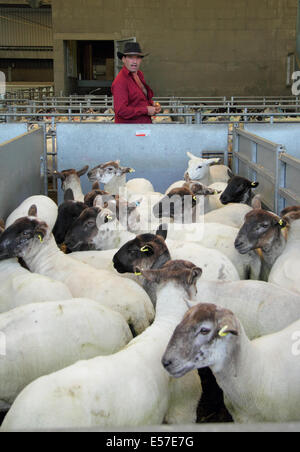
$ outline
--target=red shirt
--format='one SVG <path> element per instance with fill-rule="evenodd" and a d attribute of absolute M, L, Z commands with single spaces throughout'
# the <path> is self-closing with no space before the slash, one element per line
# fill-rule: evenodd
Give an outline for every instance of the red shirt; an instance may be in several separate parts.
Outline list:
<path fill-rule="evenodd" d="M 152 106 L 153 104 L 152 98 L 154 94 L 150 87 L 146 84 L 143 73 L 140 71 L 136 72 L 147 91 L 147 98 L 142 90 L 137 84 L 134 79 L 131 72 L 124 66 L 115 79 L 111 88 L 114 99 L 115 123 L 152 123 L 151 116 L 148 115 L 147 106 Z"/>

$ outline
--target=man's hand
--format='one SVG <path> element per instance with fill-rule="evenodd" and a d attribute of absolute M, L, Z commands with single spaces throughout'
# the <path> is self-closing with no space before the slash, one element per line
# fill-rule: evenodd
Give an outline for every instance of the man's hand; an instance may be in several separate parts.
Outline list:
<path fill-rule="evenodd" d="M 161 111 L 161 106 L 159 102 L 155 102 L 154 106 L 155 108 L 155 114 L 159 114 Z"/>
<path fill-rule="evenodd" d="M 156 113 L 156 107 L 152 106 L 147 106 L 148 111 L 148 115 L 150 116 L 154 116 Z"/>

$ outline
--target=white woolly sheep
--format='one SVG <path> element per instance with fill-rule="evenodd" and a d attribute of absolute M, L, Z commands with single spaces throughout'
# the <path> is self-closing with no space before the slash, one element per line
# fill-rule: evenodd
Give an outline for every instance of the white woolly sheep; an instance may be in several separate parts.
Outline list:
<path fill-rule="evenodd" d="M 86 299 L 73 299 L 68 300 L 33 304 L 29 304 L 0 315 L 0 330 L 6 341 L 5 356 L 1 356 L 0 377 L 0 410 L 6 410 L 23 388 L 39 377 L 61 369 L 83 359 L 88 359 L 102 355 L 107 355 L 117 352 L 122 348 L 132 339 L 132 335 L 126 322 L 120 314 L 116 313 L 94 301 Z"/>
<path fill-rule="evenodd" d="M 241 227 L 244 221 L 244 218 L 247 213 L 253 209 L 249 206 L 244 204 L 236 204 L 232 203 L 221 208 L 211 211 L 204 215 L 204 223 L 219 223 L 227 225 L 232 227 L 239 228 Z"/>
<path fill-rule="evenodd" d="M 235 247 L 235 241 L 240 229 L 220 223 L 197 223 L 192 224 L 183 225 L 179 229 L 178 225 L 168 225 L 168 240 L 175 240 L 187 242 L 194 242 L 207 248 L 218 250 L 225 255 L 234 265 L 239 275 L 240 279 L 252 279 L 256 280 L 260 278 L 261 266 L 261 261 L 259 256 L 256 252 L 250 250 L 248 253 L 241 255 Z"/>
<path fill-rule="evenodd" d="M 198 181 L 207 186 L 216 182 L 222 182 L 227 183 L 232 173 L 229 167 L 220 164 L 211 166 L 209 166 L 220 161 L 220 158 L 202 158 L 195 156 L 191 153 L 187 151 L 187 155 L 190 159 L 188 163 L 188 167 L 185 174 L 192 180 Z M 171 189 L 179 187 L 185 182 L 183 181 L 177 181 L 169 187 L 166 191 L 167 194 Z"/>
<path fill-rule="evenodd" d="M 154 310 L 152 304 L 147 295 L 136 283 L 127 279 L 123 279 L 109 272 L 97 270 L 64 254 L 58 249 L 53 236 L 46 223 L 41 221 L 35 216 L 37 212 L 35 205 L 28 211 L 29 216 L 20 218 L 0 236 L 0 259 L 6 259 L 12 257 L 22 257 L 31 271 L 48 276 L 65 283 L 74 297 L 84 297 L 97 301 L 123 315 L 126 320 L 134 329 L 137 334 L 143 331 L 154 318 Z"/>
<path fill-rule="evenodd" d="M 184 299 L 192 290 L 197 279 L 202 271 L 190 263 L 183 262 L 183 267 L 173 269 L 170 265 L 164 270 L 149 271 L 143 274 L 154 283 L 161 283 L 157 290 L 156 318 L 153 325 L 132 341 L 121 351 L 107 357 L 98 357 L 88 361 L 83 361 L 55 373 L 39 378 L 25 388 L 17 398 L 2 425 L 1 431 L 51 428 L 90 427 L 100 426 L 105 428 L 131 426 L 158 425 L 163 423 L 186 424 L 196 421 L 197 405 L 202 393 L 201 384 L 197 371 L 190 373 L 186 378 L 177 381 L 170 378 L 161 363 L 161 357 L 177 323 L 181 320 L 187 309 Z"/>
<path fill-rule="evenodd" d="M 104 183 L 104 190 L 113 195 L 118 195 L 126 197 L 127 193 L 138 194 L 144 194 L 154 191 L 152 184 L 148 180 L 141 178 L 136 178 L 131 180 L 126 183 L 126 174 L 136 171 L 132 168 L 124 167 L 120 167 L 120 160 L 112 161 L 101 164 L 89 171 L 88 177 L 91 182 Z"/>
<path fill-rule="evenodd" d="M 36 303 L 59 300 L 67 300 L 73 297 L 72 296 L 71 292 L 67 286 L 64 283 L 45 276 L 30 272 L 21 266 L 16 259 L 7 259 L 0 262 L 0 313 L 8 311 L 17 307 L 31 303 Z"/>
<path fill-rule="evenodd" d="M 280 332 L 256 339 L 251 342 L 246 335 L 242 325 L 236 316 L 230 311 L 212 304 L 199 304 L 188 311 L 181 323 L 177 327 L 168 345 L 162 361 L 167 371 L 174 377 L 181 377 L 193 369 L 197 368 L 210 367 L 219 385 L 223 391 L 225 404 L 236 423 L 281 422 L 300 421 L 300 390 L 299 385 L 300 363 L 298 350 L 293 353 L 294 348 L 293 340 L 299 339 L 300 324 L 299 320 Z"/>
<path fill-rule="evenodd" d="M 287 223 L 275 214 L 271 212 L 263 210 L 259 198 L 255 197 L 252 203 L 253 209 L 246 214 L 243 225 L 237 235 L 235 242 L 235 246 L 239 253 L 243 255 L 247 254 L 253 250 L 259 249 L 260 251 L 262 265 L 260 279 L 268 281 L 270 272 L 277 258 L 281 255 L 285 248 L 286 244 L 286 231 L 285 227 Z"/>
<path fill-rule="evenodd" d="M 113 257 L 114 267 L 120 274 L 135 273 L 135 267 L 138 266 L 147 269 L 159 268 L 171 259 L 186 259 L 192 261 L 203 270 L 202 278 L 206 280 L 227 280 L 234 281 L 239 280 L 238 272 L 230 260 L 222 253 L 213 249 L 209 249 L 195 243 L 168 240 L 164 240 L 167 233 L 165 230 L 158 229 L 156 234 L 142 234 L 137 236 L 125 244 Z M 147 287 L 143 287 L 147 291 L 153 302 L 152 294 L 148 292 Z M 141 277 L 140 284 L 144 284 Z"/>
<path fill-rule="evenodd" d="M 275 262 L 270 272 L 268 281 L 272 283 L 300 293 L 299 267 L 300 265 L 300 206 L 293 206 L 286 209 L 281 213 L 283 224 L 283 226 L 288 225 L 288 230 L 286 246 Z"/>
<path fill-rule="evenodd" d="M 248 337 L 252 339 L 277 332 L 286 327 L 300 318 L 300 295 L 294 292 L 270 283 L 259 281 L 236 281 L 232 282 L 224 281 L 217 281 L 215 282 L 200 280 L 197 285 L 197 294 L 194 299 L 201 303 L 212 303 L 225 308 L 232 310 L 242 323 Z"/>
<path fill-rule="evenodd" d="M 56 177 L 61 179 L 61 185 L 64 192 L 69 189 L 73 191 L 74 200 L 80 202 L 84 202 L 84 196 L 81 185 L 80 178 L 82 176 L 89 170 L 89 166 L 87 165 L 77 172 L 75 169 L 71 169 L 60 171 L 56 171 L 52 174 Z"/>

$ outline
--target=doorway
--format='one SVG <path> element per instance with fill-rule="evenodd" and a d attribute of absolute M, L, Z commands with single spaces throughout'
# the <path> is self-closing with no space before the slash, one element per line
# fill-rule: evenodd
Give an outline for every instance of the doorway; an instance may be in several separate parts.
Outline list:
<path fill-rule="evenodd" d="M 108 41 L 103 40 L 99 41 L 77 41 L 77 67 L 78 87 L 81 93 L 98 94 L 111 94 L 110 88 L 114 78 L 114 41 L 112 40 Z"/>

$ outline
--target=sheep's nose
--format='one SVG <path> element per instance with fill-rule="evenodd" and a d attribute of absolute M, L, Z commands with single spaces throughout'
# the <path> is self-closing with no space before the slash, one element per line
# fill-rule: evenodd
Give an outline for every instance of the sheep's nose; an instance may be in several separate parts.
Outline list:
<path fill-rule="evenodd" d="M 234 244 L 235 248 L 237 249 L 242 247 L 243 245 L 243 241 L 241 239 L 237 238 L 236 237 Z"/>
<path fill-rule="evenodd" d="M 229 201 L 227 196 L 225 195 L 224 197 L 223 193 L 220 197 L 220 200 L 222 204 L 228 204 Z"/>
<path fill-rule="evenodd" d="M 172 365 L 173 363 L 174 362 L 170 359 L 163 357 L 162 360 L 162 364 L 166 369 Z"/>

